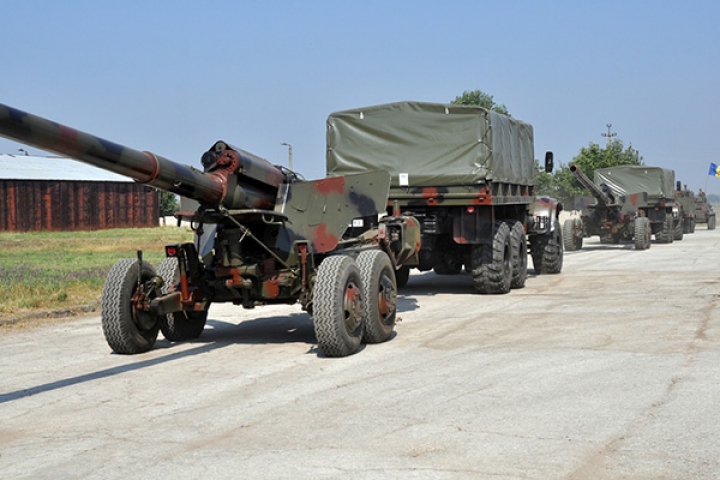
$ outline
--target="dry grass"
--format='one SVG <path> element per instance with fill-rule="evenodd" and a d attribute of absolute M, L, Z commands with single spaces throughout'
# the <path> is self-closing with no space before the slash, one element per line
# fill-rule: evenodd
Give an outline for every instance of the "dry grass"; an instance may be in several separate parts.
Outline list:
<path fill-rule="evenodd" d="M 0 283 L 3 287 L 3 294 L 0 298 L 0 318 L 22 314 L 30 311 L 60 308 L 68 308 L 99 301 L 106 273 L 116 261 L 122 258 L 136 258 L 136 250 L 143 250 L 144 258 L 156 265 L 164 258 L 164 245 L 192 241 L 193 235 L 187 228 L 160 227 L 143 229 L 116 229 L 88 232 L 0 233 Z"/>

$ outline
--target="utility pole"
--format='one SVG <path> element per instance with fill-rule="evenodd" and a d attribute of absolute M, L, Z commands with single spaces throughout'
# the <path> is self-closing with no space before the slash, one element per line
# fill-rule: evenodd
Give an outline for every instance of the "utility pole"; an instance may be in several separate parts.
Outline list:
<path fill-rule="evenodd" d="M 611 141 L 612 137 L 616 137 L 618 133 L 614 132 L 611 132 L 611 130 L 612 124 L 606 124 L 608 131 L 609 132 L 605 133 L 600 134 L 604 137 L 607 137 L 607 147 L 605 148 L 609 148 L 611 145 Z"/>
<path fill-rule="evenodd" d="M 292 145 L 288 143 L 282 141 L 281 145 L 289 147 L 288 148 L 288 168 L 293 171 L 293 162 Z"/>

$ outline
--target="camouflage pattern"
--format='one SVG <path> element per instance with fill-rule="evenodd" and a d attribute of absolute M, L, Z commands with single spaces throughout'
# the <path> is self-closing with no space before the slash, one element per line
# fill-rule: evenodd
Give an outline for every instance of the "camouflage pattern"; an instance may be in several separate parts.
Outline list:
<path fill-rule="evenodd" d="M 515 259 L 513 289 L 525 285 L 527 249 L 542 249 L 548 262 L 536 268 L 537 273 L 559 273 L 561 266 L 562 245 L 557 243 L 560 229 L 557 215 L 563 208 L 553 199 L 536 197 L 533 127 L 519 120 L 478 107 L 411 102 L 398 102 L 331 113 L 327 119 L 327 175 L 355 173 L 375 166 L 390 173 L 391 181 L 387 209 L 388 215 L 413 217 L 419 222 L 421 233 L 420 251 L 405 264 L 421 271 L 433 270 L 439 275 L 460 274 L 463 268 L 472 273 L 478 292 L 506 293 L 509 288 L 503 278 L 489 288 L 484 282 L 489 270 L 506 273 L 498 252 L 488 252 L 495 245 L 506 241 L 505 224 L 512 233 L 513 255 Z M 535 236 L 548 236 L 550 240 L 543 242 L 528 242 Z M 546 166 L 553 161 L 550 154 Z"/>
<path fill-rule="evenodd" d="M 379 216 L 388 204 L 389 174 L 383 170 L 302 182 L 296 174 L 223 141 L 216 142 L 200 159 L 205 171 L 178 164 L 155 154 L 138 151 L 0 104 L 0 135 L 130 177 L 139 182 L 197 200 L 200 205 L 196 212 L 178 212 L 179 219 L 190 220 L 197 233 L 196 243 L 167 246 L 167 257 L 177 259 L 178 277 L 168 274 L 153 276 L 152 269 L 143 267 L 144 286 L 133 292 L 134 311 L 159 323 L 164 316 L 180 314 L 178 322 L 201 318 L 212 302 L 232 302 L 248 308 L 271 303 L 300 303 L 305 310 L 313 311 L 315 283 L 321 278 L 325 295 L 333 295 L 333 275 L 350 274 L 349 281 L 357 294 L 345 298 L 341 304 L 354 311 L 361 309 L 365 292 L 356 274 L 354 262 L 328 262 L 329 279 L 321 274 L 320 266 L 327 257 L 338 255 L 363 258 L 361 268 L 369 268 L 370 259 L 379 265 L 387 265 L 385 260 L 360 254 L 368 250 L 381 250 L 391 259 L 393 269 L 415 260 L 420 247 L 420 222 L 408 216 Z M 394 277 L 384 267 L 382 280 L 383 318 L 394 319 L 394 311 L 388 311 L 388 305 L 394 305 Z M 107 341 L 118 353 L 137 353 L 155 342 L 141 345 L 118 338 L 124 327 L 115 331 Z M 114 272 L 110 289 L 121 289 L 130 264 L 126 262 Z M 331 333 L 336 327 L 324 325 L 323 336 L 337 342 Z M 173 283 L 164 295 L 158 294 L 158 289 L 169 280 Z M 328 346 L 328 352 L 352 352 L 333 344 Z M 324 311 L 323 322 L 333 322 L 334 311 Z M 374 329 L 386 334 L 394 323 Z M 178 337 L 177 331 L 167 326 L 168 336 Z M 110 305 L 117 300 L 116 296 L 106 301 Z M 123 307 L 115 307 L 117 318 Z M 324 301 L 324 306 L 335 303 Z"/>

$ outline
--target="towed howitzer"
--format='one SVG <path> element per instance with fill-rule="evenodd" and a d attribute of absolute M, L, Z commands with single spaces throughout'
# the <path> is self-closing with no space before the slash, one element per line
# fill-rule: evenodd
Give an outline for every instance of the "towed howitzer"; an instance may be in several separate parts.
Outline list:
<path fill-rule="evenodd" d="M 617 243 L 621 240 L 634 240 L 636 250 L 643 250 L 649 248 L 652 234 L 649 219 L 643 215 L 641 211 L 636 211 L 621 198 L 621 202 L 617 203 L 615 195 L 606 183 L 599 187 L 587 177 L 577 165 L 572 164 L 568 167 L 580 184 L 589 190 L 596 200 L 595 204 L 587 205 L 587 209 L 583 209 L 580 218 L 570 218 L 565 221 L 563 227 L 563 243 L 566 251 L 581 250 L 583 238 L 599 235 L 602 243 Z"/>
<path fill-rule="evenodd" d="M 193 243 L 165 246 L 166 257 L 156 270 L 138 253 L 138 259 L 121 259 L 109 270 L 102 296 L 102 327 L 107 342 L 116 353 L 131 354 L 145 352 L 154 346 L 159 330 L 170 342 L 197 338 L 203 331 L 211 303 L 230 302 L 248 308 L 268 304 L 300 304 L 313 318 L 318 344 L 326 356 L 344 356 L 356 352 L 361 342 L 376 343 L 391 338 L 396 318 L 396 270 L 416 254 L 420 244 L 419 223 L 412 217 L 391 216 L 377 217 L 386 208 L 390 178 L 386 172 L 373 172 L 304 181 L 295 173 L 220 140 L 202 155 L 203 171 L 182 165 L 155 154 L 139 151 L 4 105 L 0 104 L 0 135 L 135 179 L 135 181 L 199 201 L 197 212 L 180 212 L 177 218 L 190 220 L 196 235 Z"/>

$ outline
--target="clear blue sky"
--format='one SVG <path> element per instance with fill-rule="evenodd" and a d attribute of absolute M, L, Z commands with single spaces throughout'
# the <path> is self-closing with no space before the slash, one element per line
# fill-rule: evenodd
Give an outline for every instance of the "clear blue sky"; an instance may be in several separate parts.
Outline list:
<path fill-rule="evenodd" d="M 325 119 L 333 111 L 403 100 L 449 102 L 466 90 L 482 89 L 507 106 L 513 116 L 534 125 L 536 158 L 553 149 L 556 161 L 567 165 L 589 141 L 604 145 L 608 122 L 621 141 L 638 149 L 647 164 L 675 169 L 677 178 L 692 187 L 720 193 L 720 179 L 707 177 L 709 162 L 720 163 L 720 3 L 716 1 L 419 1 L 220 1 L 96 0 L 54 1 L 26 0 L 4 3 L 0 33 L 1 102 L 138 149 L 151 151 L 182 163 L 199 166 L 200 155 L 220 138 L 276 163 L 287 163 L 286 142 L 293 144 L 295 169 L 310 179 L 324 176 Z M 16 153 L 22 145 L 0 138 L 0 153 Z"/>

